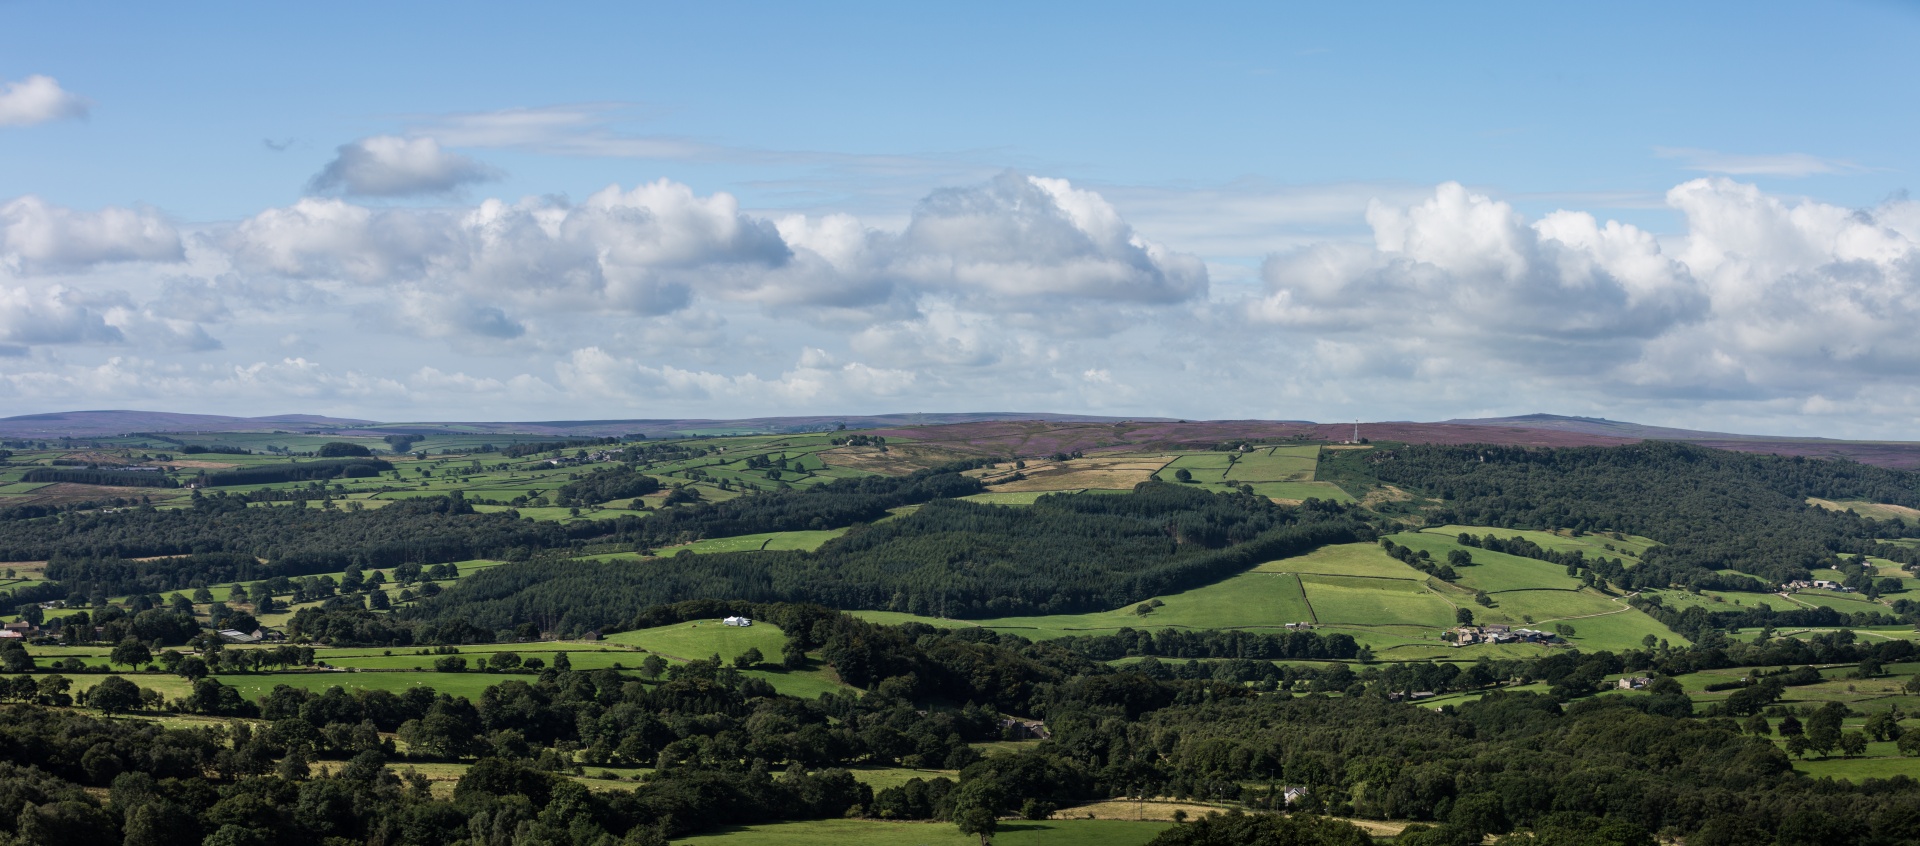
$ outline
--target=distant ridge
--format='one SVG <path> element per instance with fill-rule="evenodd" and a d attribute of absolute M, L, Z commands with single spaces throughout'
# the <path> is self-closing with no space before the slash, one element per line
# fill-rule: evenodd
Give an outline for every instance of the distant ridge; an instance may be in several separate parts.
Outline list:
<path fill-rule="evenodd" d="M 873 415 L 809 415 L 719 419 L 685 418 L 507 422 L 385 422 L 302 414 L 249 417 L 125 410 L 92 410 L 0 417 L 0 439 L 100 438 L 137 433 L 213 433 L 267 431 L 376 437 L 395 434 L 511 434 L 558 438 L 604 437 L 637 434 L 659 437 L 741 434 L 777 434 L 859 429 L 967 450 L 1026 455 L 1078 450 L 1093 451 L 1128 447 L 1201 448 L 1236 439 L 1290 437 L 1335 441 L 1351 437 L 1353 423 L 1318 423 L 1296 420 L 1199 420 L 1019 412 L 904 413 Z M 1681 441 L 1729 451 L 1843 459 L 1901 469 L 1920 469 L 1920 442 L 1846 440 L 1735 434 L 1644 425 L 1601 418 L 1530 414 L 1509 417 L 1447 420 L 1440 422 L 1361 422 L 1361 435 L 1373 441 L 1436 444 L 1487 444 L 1536 447 L 1617 446 L 1651 439 Z"/>
<path fill-rule="evenodd" d="M 0 437 L 28 438 L 101 437 L 141 432 L 225 432 L 263 430 L 312 431 L 344 427 L 368 425 L 374 421 L 300 414 L 249 417 L 126 410 L 93 410 L 34 414 L 0 418 Z"/>
<path fill-rule="evenodd" d="M 1536 413 L 1509 417 L 1447 420 L 1444 424 L 1528 428 L 1627 438 L 1694 441 L 1715 440 L 1759 440 L 1814 441 L 1829 440 L 1822 438 L 1801 438 L 1727 433 L 1662 427 L 1597 418 Z"/>

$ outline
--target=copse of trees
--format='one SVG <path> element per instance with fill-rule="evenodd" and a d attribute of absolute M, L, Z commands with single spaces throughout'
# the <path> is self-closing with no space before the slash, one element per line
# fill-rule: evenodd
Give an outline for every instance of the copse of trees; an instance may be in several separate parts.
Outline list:
<path fill-rule="evenodd" d="M 349 458 L 345 459 L 296 462 L 249 467 L 213 473 L 202 477 L 204 484 L 209 487 L 268 484 L 347 478 L 371 478 L 392 470 L 393 465 L 383 460 L 370 458 Z M 355 446 L 365 454 L 365 448 Z"/>
<path fill-rule="evenodd" d="M 104 486 L 170 488 L 178 487 L 178 482 L 159 472 L 140 472 L 88 469 L 37 468 L 26 472 L 21 478 L 22 482 L 65 483 Z"/>
<path fill-rule="evenodd" d="M 317 456 L 323 458 L 369 457 L 373 454 L 370 449 L 363 445 L 351 442 L 333 441 L 322 444 L 316 452 Z"/>
<path fill-rule="evenodd" d="M 555 492 L 556 504 L 562 506 L 587 506 L 625 498 L 639 497 L 658 492 L 662 486 L 658 480 L 627 465 L 619 465 L 591 473 L 564 485 Z"/>
<path fill-rule="evenodd" d="M 603 437 L 601 438 L 582 438 L 514 444 L 506 447 L 500 451 L 508 458 L 520 458 L 557 450 L 597 446 L 619 446 L 625 439 L 618 437 Z M 645 435 L 636 435 L 629 438 L 643 438 Z"/>

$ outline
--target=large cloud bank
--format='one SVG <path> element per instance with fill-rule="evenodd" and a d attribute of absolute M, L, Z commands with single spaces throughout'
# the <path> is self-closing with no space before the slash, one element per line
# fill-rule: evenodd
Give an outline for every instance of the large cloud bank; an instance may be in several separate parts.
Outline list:
<path fill-rule="evenodd" d="M 1864 210 L 1782 198 L 1725 178 L 1693 180 L 1667 193 L 1681 231 L 1659 233 L 1565 209 L 1529 220 L 1503 201 L 1448 183 L 1417 202 L 1369 207 L 1370 243 L 1325 242 L 1269 256 L 1256 292 L 1212 285 L 1206 263 L 1138 231 L 1100 194 L 1059 179 L 1013 173 L 928 194 L 900 225 L 876 228 L 846 214 L 766 216 L 670 180 L 607 188 L 576 202 L 542 197 L 434 207 L 371 206 L 344 197 L 447 192 L 488 176 L 483 167 L 416 140 L 374 138 L 345 147 L 315 186 L 329 191 L 225 225 L 180 228 L 148 208 L 67 209 L 27 196 L 0 205 L 0 395 L 42 406 L 226 396 L 237 390 L 287 406 L 393 416 L 463 412 L 496 417 L 1047 407 L 1198 416 L 1332 416 L 1356 407 L 1404 416 L 1479 411 L 1657 409 L 1676 422 L 1709 405 L 1719 417 L 1822 414 L 1911 425 L 1920 411 L 1920 204 L 1902 199 Z"/>

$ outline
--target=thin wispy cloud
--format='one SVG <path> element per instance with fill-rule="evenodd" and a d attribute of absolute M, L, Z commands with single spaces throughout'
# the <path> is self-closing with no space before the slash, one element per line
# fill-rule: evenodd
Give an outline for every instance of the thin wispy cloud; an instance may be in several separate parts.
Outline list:
<path fill-rule="evenodd" d="M 1740 176 L 1766 176 L 1799 177 L 1832 174 L 1849 174 L 1869 172 L 1872 168 L 1847 160 L 1822 157 L 1803 153 L 1757 154 L 1734 154 L 1711 150 L 1691 148 L 1656 147 L 1654 153 L 1661 158 L 1680 160 L 1687 169 L 1701 172 Z"/>

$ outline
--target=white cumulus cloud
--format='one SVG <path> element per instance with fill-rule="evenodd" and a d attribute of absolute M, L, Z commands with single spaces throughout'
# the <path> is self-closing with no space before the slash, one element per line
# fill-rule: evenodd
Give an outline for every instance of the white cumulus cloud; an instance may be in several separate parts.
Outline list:
<path fill-rule="evenodd" d="M 178 262 L 185 258 L 183 246 L 177 230 L 155 211 L 111 206 L 92 213 L 57 206 L 31 194 L 0 204 L 0 263 L 19 273 L 38 273 L 80 269 L 101 263 L 137 261 Z"/>
<path fill-rule="evenodd" d="M 0 126 L 27 126 L 65 119 L 85 118 L 89 108 L 86 99 L 63 89 L 54 78 L 43 75 L 32 75 L 23 80 L 5 83 L 0 89 Z"/>

